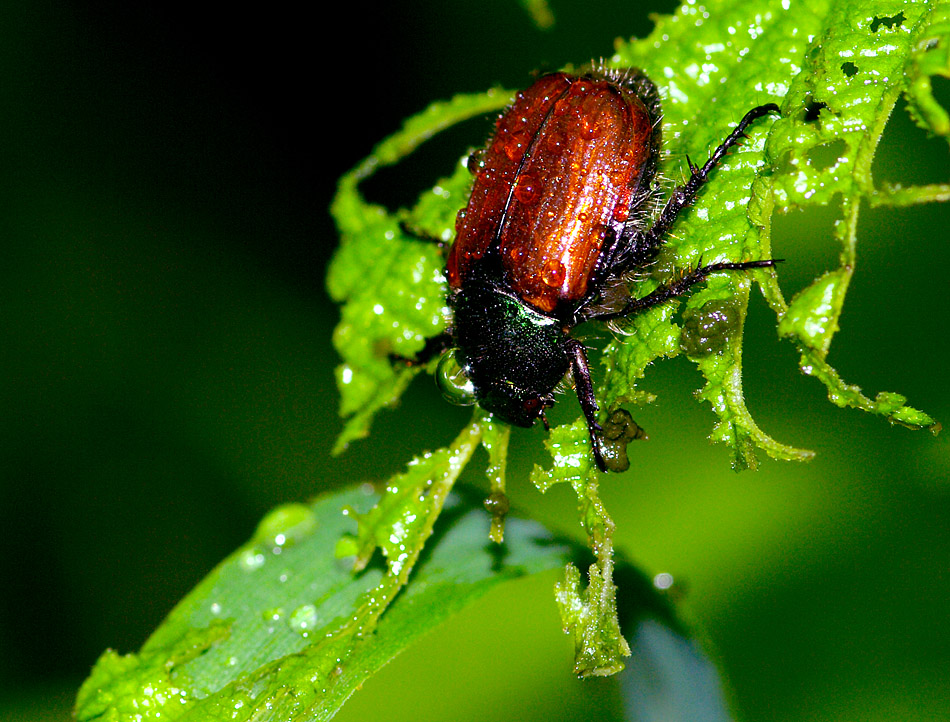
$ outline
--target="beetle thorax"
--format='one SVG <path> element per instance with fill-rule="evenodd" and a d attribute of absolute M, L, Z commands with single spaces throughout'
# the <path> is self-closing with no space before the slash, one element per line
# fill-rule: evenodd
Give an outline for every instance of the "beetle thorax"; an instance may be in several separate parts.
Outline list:
<path fill-rule="evenodd" d="M 487 410 L 509 423 L 520 426 L 531 426 L 545 408 L 553 404 L 553 389 L 563 378 L 570 367 L 564 344 L 568 337 L 559 320 L 536 310 L 496 283 L 486 280 L 472 280 L 456 293 L 452 301 L 455 313 L 455 338 L 464 370 L 473 383 L 479 403 Z"/>

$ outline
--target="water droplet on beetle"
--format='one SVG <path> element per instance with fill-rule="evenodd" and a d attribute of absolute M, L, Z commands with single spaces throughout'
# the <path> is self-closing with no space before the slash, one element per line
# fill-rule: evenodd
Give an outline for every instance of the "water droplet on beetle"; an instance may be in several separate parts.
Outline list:
<path fill-rule="evenodd" d="M 485 167 L 487 152 L 484 148 L 474 150 L 466 160 L 466 167 L 471 174 L 476 175 Z"/>
<path fill-rule="evenodd" d="M 566 268 L 563 263 L 556 259 L 551 259 L 545 265 L 542 271 L 542 279 L 544 283 L 550 287 L 559 287 L 562 283 L 566 275 Z"/>
<path fill-rule="evenodd" d="M 602 245 L 609 232 L 609 228 L 602 224 L 596 224 L 591 230 L 587 239 L 590 244 L 598 248 Z"/>
<path fill-rule="evenodd" d="M 576 95 L 581 95 L 585 94 L 589 92 L 590 88 L 589 84 L 583 81 L 573 83 L 570 90 L 571 94 Z"/>
<path fill-rule="evenodd" d="M 547 133 L 544 142 L 546 146 L 550 151 L 557 152 L 565 145 L 565 136 L 560 133 L 552 131 L 552 132 Z"/>
<path fill-rule="evenodd" d="M 527 147 L 530 142 L 531 138 L 529 134 L 525 132 L 518 132 L 510 135 L 504 143 L 504 154 L 511 160 L 518 160 L 523 156 Z"/>
<path fill-rule="evenodd" d="M 529 175 L 521 175 L 518 179 L 517 183 L 514 189 L 514 195 L 517 200 L 526 204 L 532 204 L 536 202 L 540 196 L 540 187 L 535 178 Z"/>
<path fill-rule="evenodd" d="M 580 122 L 578 126 L 578 134 L 583 138 L 587 140 L 592 140 L 601 135 L 602 130 L 596 119 L 588 116 L 584 116 L 580 118 Z"/>

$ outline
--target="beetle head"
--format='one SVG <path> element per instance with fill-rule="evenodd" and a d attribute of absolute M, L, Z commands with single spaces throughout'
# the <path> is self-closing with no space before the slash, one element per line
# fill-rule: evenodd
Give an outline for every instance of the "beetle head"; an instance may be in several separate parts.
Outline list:
<path fill-rule="evenodd" d="M 528 428 L 554 403 L 553 389 L 567 373 L 570 363 L 565 348 L 567 336 L 558 320 L 532 308 L 499 284 L 488 282 L 474 282 L 465 285 L 454 297 L 455 319 L 455 338 L 460 366 L 466 378 L 471 381 L 478 403 L 485 409 L 506 422 Z"/>

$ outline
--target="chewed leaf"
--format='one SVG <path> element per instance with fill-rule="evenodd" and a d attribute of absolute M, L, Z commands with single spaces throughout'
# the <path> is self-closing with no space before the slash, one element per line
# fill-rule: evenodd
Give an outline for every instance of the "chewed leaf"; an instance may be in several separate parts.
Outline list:
<path fill-rule="evenodd" d="M 950 79 L 950 8 L 945 4 L 937 4 L 931 11 L 930 22 L 918 24 L 913 41 L 912 56 L 906 70 L 908 110 L 914 121 L 921 127 L 935 135 L 950 139 L 950 113 L 933 97 L 932 78 L 936 76 Z"/>
<path fill-rule="evenodd" d="M 779 331 L 781 335 L 795 338 L 822 358 L 827 354 L 833 336 L 838 330 L 838 318 L 845 294 L 847 277 L 841 270 L 826 273 L 793 298 L 779 325 Z"/>
<path fill-rule="evenodd" d="M 391 356 L 412 357 L 422 349 L 426 338 L 441 333 L 445 323 L 445 291 L 438 248 L 402 237 L 397 222 L 380 214 L 375 223 L 367 223 L 358 235 L 346 240 L 334 259 L 327 279 L 332 297 L 346 303 L 333 337 L 334 345 L 344 362 L 337 370 L 337 380 L 341 393 L 341 415 L 355 417 L 339 441 L 337 449 L 341 450 L 351 440 L 365 435 L 374 412 L 396 400 L 407 384 L 414 370 L 392 364 Z M 398 235 L 403 243 L 393 242 Z"/>
<path fill-rule="evenodd" d="M 684 269 L 715 260 L 739 261 L 772 257 L 768 225 L 771 212 L 844 199 L 834 238 L 841 246 L 841 264 L 798 293 L 788 307 L 776 280 L 782 275 L 761 271 L 751 274 L 780 318 L 779 333 L 796 341 L 803 351 L 803 367 L 825 383 L 833 400 L 897 419 L 931 420 L 927 415 L 903 405 L 892 413 L 842 382 L 824 360 L 836 331 L 856 258 L 858 212 L 862 196 L 878 206 L 950 199 L 950 186 L 893 189 L 876 194 L 870 175 L 871 159 L 907 72 L 911 107 L 933 132 L 947 134 L 946 112 L 933 101 L 928 78 L 947 74 L 948 16 L 945 5 L 923 2 L 890 14 L 882 3 L 832 3 L 826 14 L 805 15 L 777 2 L 753 19 L 741 4 L 726 2 L 704 6 L 704 13 L 687 3 L 673 16 L 660 18 L 650 38 L 620 46 L 612 64 L 642 66 L 652 78 L 664 78 L 664 129 L 671 155 L 664 167 L 668 178 L 681 178 L 687 153 L 695 161 L 703 159 L 750 106 L 773 100 L 781 107 L 781 119 L 758 121 L 750 130 L 748 140 L 717 169 L 691 211 L 677 225 L 665 263 Z M 737 469 L 755 465 L 753 450 L 757 446 L 778 459 L 808 459 L 812 453 L 783 445 L 760 430 L 745 407 L 741 384 L 741 334 L 749 292 L 749 279 L 724 274 L 688 300 L 686 315 L 706 312 L 707 304 L 729 301 L 733 320 L 727 336 L 706 339 L 684 328 L 680 346 L 699 366 L 708 381 L 699 396 L 710 402 L 720 419 L 711 438 L 731 444 Z M 645 344 L 638 333 L 623 340 L 624 346 L 640 346 L 640 352 L 610 350 L 611 370 L 622 375 L 606 382 L 608 402 L 638 398 L 638 393 L 618 387 L 636 382 L 652 358 L 674 353 L 668 345 Z M 664 327 L 651 320 L 650 338 L 673 339 L 678 331 L 670 315 Z M 680 47 L 674 62 L 660 52 L 671 41 Z"/>
<path fill-rule="evenodd" d="M 402 129 L 379 144 L 372 155 L 341 179 L 331 210 L 341 234 L 340 247 L 332 260 L 327 279 L 329 294 L 342 305 L 342 318 L 334 334 L 334 345 L 343 360 L 335 375 L 341 395 L 340 415 L 349 419 L 336 445 L 335 453 L 344 450 L 349 442 L 366 436 L 375 412 L 396 402 L 417 370 L 394 366 L 393 357 L 412 358 L 423 348 L 425 340 L 444 331 L 447 314 L 442 254 L 438 246 L 407 233 L 402 222 L 410 219 L 366 202 L 358 190 L 358 184 L 379 167 L 397 162 L 438 131 L 470 117 L 496 109 L 509 100 L 506 94 L 498 90 L 472 96 L 459 96 L 447 103 L 437 103 L 407 121 Z M 412 215 L 412 224 L 437 237 L 447 237 L 453 225 L 454 213 L 464 204 L 471 176 L 460 163 L 454 174 L 423 195 Z"/>
<path fill-rule="evenodd" d="M 652 77 L 667 78 L 664 102 L 664 131 L 671 153 L 662 170 L 674 181 L 684 176 L 687 155 L 700 164 L 752 106 L 772 101 L 781 103 L 792 77 L 792 68 L 765 61 L 778 53 L 793 53 L 789 33 L 797 20 L 781 10 L 772 14 L 766 32 L 748 33 L 749 15 L 736 4 L 724 3 L 709 21 L 697 20 L 692 6 L 684 6 L 676 15 L 660 19 L 650 39 L 622 46 L 612 63 L 644 67 Z M 671 307 L 629 325 L 634 331 L 610 357 L 629 385 L 643 375 L 646 365 L 662 355 L 671 356 L 682 350 L 699 365 L 708 382 L 699 397 L 709 401 L 720 419 L 711 438 L 730 444 L 736 468 L 755 466 L 753 450 L 756 445 L 781 458 L 807 458 L 809 453 L 780 444 L 760 430 L 746 409 L 741 388 L 741 341 L 750 285 L 750 274 L 729 273 L 716 274 L 688 300 L 683 330 L 674 324 Z M 757 260 L 771 258 L 767 227 L 771 204 L 770 189 L 762 180 L 769 170 L 765 153 L 766 137 L 780 121 L 767 116 L 751 126 L 742 145 L 731 150 L 727 159 L 715 169 L 696 202 L 677 224 L 662 263 L 667 278 L 652 279 L 639 296 L 677 272 L 711 262 Z M 649 52 L 672 37 L 687 54 L 670 61 Z M 709 328 L 700 328 L 724 303 L 729 307 L 728 324 L 719 319 L 711 336 Z M 611 390 L 608 382 L 607 405 L 636 396 L 629 391 Z M 757 67 L 755 74 L 746 72 L 750 58 Z M 649 335 L 639 329 L 648 322 Z M 754 276 L 760 280 L 766 271 L 757 271 Z M 724 82 L 731 90 L 727 93 L 722 90 Z M 728 36 L 727 44 L 716 40 Z"/>
<path fill-rule="evenodd" d="M 580 421 L 553 429 L 546 444 L 554 463 L 549 471 L 536 466 L 531 473 L 532 482 L 543 492 L 556 483 L 569 482 L 578 498 L 581 521 L 596 559 L 588 566 L 587 585 L 582 584 L 579 570 L 572 564 L 566 565 L 564 579 L 556 585 L 555 594 L 564 629 L 572 636 L 575 647 L 575 673 L 581 677 L 612 675 L 624 668 L 624 658 L 630 655 L 630 649 L 620 630 L 614 576 L 613 537 L 615 526 L 599 496 L 597 472 L 593 465 L 585 422 Z"/>

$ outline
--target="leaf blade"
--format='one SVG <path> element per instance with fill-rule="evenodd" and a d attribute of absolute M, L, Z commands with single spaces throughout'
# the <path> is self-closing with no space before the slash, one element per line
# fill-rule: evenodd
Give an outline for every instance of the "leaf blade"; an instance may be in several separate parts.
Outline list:
<path fill-rule="evenodd" d="M 104 654 L 77 699 L 77 719 L 129 719 L 135 709 L 148 709 L 166 719 L 287 719 L 279 714 L 315 715 L 307 718 L 328 719 L 364 680 L 421 636 L 499 583 L 562 565 L 571 552 L 535 523 L 509 518 L 504 555 L 499 556 L 486 546 L 489 517 L 471 500 L 459 499 L 442 522 L 447 528 L 434 542 L 430 555 L 419 565 L 412 584 L 391 608 L 374 636 L 323 649 L 316 660 L 313 652 L 326 630 L 351 617 L 365 595 L 372 592 L 384 575 L 376 567 L 356 576 L 332 553 L 337 540 L 353 524 L 340 512 L 348 505 L 367 511 L 376 499 L 361 489 L 351 489 L 322 497 L 309 506 L 296 505 L 277 509 L 261 523 L 261 532 L 224 562 L 182 601 L 136 655 Z M 276 555 L 266 528 L 273 528 L 274 515 L 298 518 L 298 538 Z M 335 673 L 332 689 L 322 694 L 311 688 L 315 670 L 328 664 Z M 326 655 L 345 655 L 342 665 Z"/>

